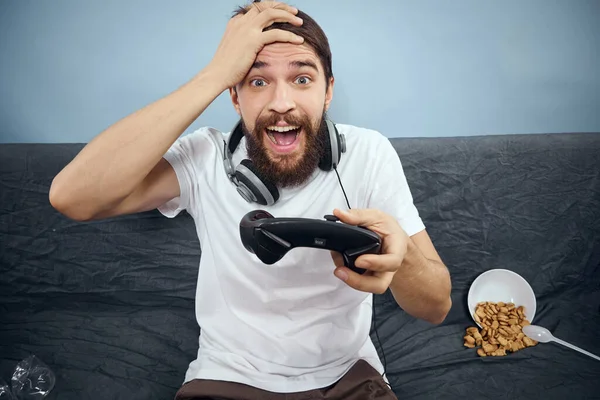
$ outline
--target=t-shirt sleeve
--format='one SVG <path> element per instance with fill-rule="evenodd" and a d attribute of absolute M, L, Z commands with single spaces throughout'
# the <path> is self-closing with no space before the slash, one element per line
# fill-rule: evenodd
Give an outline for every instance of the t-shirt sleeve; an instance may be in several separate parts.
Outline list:
<path fill-rule="evenodd" d="M 370 194 L 368 205 L 369 208 L 378 209 L 395 217 L 406 233 L 411 236 L 425 229 L 425 226 L 414 203 L 412 194 L 404 172 L 401 161 L 396 151 L 388 138 L 380 136 L 376 148 L 376 155 L 375 160 L 376 168 L 372 169 Z"/>
<path fill-rule="evenodd" d="M 201 181 L 208 156 L 215 154 L 209 141 L 202 131 L 198 131 L 179 138 L 168 150 L 163 157 L 173 168 L 177 177 L 180 189 L 180 195 L 168 201 L 157 208 L 163 215 L 169 218 L 173 218 L 185 210 L 193 214 L 198 201 L 198 188 L 202 185 Z"/>

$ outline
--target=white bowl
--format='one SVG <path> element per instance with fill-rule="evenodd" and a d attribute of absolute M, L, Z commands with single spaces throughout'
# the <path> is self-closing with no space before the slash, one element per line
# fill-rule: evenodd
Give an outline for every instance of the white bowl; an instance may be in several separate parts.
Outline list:
<path fill-rule="evenodd" d="M 512 271 L 504 269 L 493 269 L 485 272 L 478 276 L 471 285 L 468 294 L 468 306 L 472 319 L 478 302 L 496 302 L 513 303 L 516 307 L 524 306 L 524 314 L 527 320 L 532 324 L 536 311 L 536 298 L 532 288 L 526 280 L 518 274 Z M 475 321 L 480 327 L 482 326 Z"/>

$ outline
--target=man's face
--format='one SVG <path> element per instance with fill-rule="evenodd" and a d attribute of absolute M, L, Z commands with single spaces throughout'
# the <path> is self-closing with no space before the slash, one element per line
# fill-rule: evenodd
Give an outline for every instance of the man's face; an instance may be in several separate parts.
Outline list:
<path fill-rule="evenodd" d="M 333 79 L 327 84 L 320 60 L 310 46 L 281 43 L 275 43 L 264 47 L 257 57 L 254 64 L 243 81 L 231 93 L 233 103 L 241 117 L 246 136 L 248 155 L 263 178 L 283 187 L 301 184 L 311 175 L 317 166 L 325 147 L 325 142 L 328 138 L 324 122 L 325 114 L 331 100 L 333 89 Z"/>

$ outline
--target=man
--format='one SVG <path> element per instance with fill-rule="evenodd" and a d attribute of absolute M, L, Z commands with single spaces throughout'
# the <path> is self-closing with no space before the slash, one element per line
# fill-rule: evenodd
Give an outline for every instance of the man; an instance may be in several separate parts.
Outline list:
<path fill-rule="evenodd" d="M 122 119 L 93 139 L 53 181 L 49 198 L 54 207 L 71 218 L 83 221 L 157 209 L 170 218 L 185 210 L 195 219 L 202 251 L 197 286 L 196 314 L 201 330 L 197 358 L 190 365 L 176 399 L 395 398 L 382 376 L 385 370 L 369 337 L 372 309 L 372 294 L 391 290 L 400 307 L 415 317 L 441 324 L 451 307 L 449 274 L 431 242 L 414 204 L 396 152 L 383 134 L 370 130 L 337 123 L 338 134 L 344 135 L 346 149 L 333 171 L 331 159 L 336 156 L 325 114 L 332 101 L 334 83 L 329 46 L 324 32 L 308 15 L 280 2 L 255 2 L 235 13 L 211 62 L 192 79 L 167 96 Z M 318 218 L 333 212 L 342 222 L 369 227 L 383 238 L 383 254 L 361 256 L 356 265 L 369 271 L 361 276 L 343 266 L 340 255 L 317 249 L 295 249 L 274 265 L 265 265 L 241 245 L 238 228 L 241 216 L 259 207 L 276 216 Z M 231 165 L 262 180 L 272 199 L 263 204 L 247 199 L 236 190 L 240 183 L 224 165 L 230 136 L 208 127 L 181 137 L 182 132 L 226 89 L 241 120 L 236 131 L 244 134 L 238 146 L 231 150 Z"/>

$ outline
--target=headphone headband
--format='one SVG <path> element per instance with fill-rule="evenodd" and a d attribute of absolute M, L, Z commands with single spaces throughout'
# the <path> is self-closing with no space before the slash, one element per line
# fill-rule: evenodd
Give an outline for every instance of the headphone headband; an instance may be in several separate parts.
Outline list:
<path fill-rule="evenodd" d="M 227 142 L 226 149 L 226 154 L 228 158 L 231 158 L 236 149 L 241 141 L 244 135 L 242 129 L 242 123 L 240 120 L 235 126 L 232 131 Z"/>

